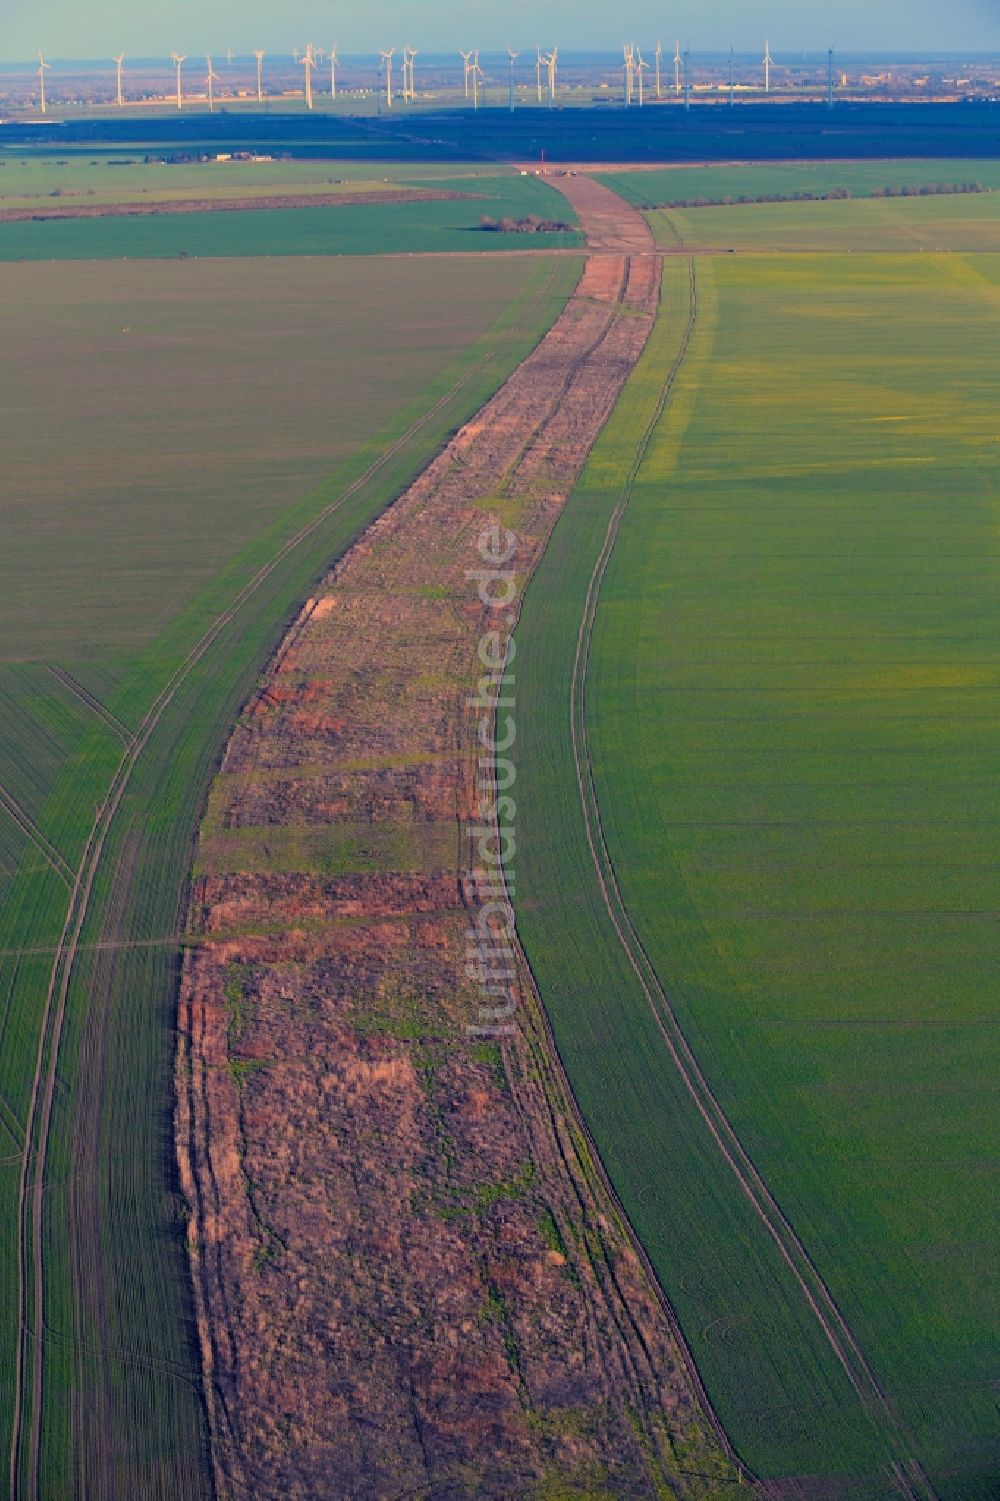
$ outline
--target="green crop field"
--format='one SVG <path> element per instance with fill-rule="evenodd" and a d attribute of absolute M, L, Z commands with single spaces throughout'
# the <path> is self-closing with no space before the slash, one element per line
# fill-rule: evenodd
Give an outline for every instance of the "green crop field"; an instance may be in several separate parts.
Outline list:
<path fill-rule="evenodd" d="M 866 198 L 887 188 L 919 188 L 931 185 L 979 183 L 986 190 L 1000 190 L 1000 162 L 988 159 L 943 159 L 927 160 L 792 162 L 704 166 L 687 166 L 624 172 L 608 171 L 599 175 L 601 181 L 638 206 L 704 199 L 713 200 L 808 192 L 826 194 L 845 187 L 853 197 Z"/>
<path fill-rule="evenodd" d="M 988 1501 L 1000 1464 L 993 1358 L 996 1226 L 990 1177 L 997 1156 L 995 986 L 1000 688 L 995 376 L 1000 256 L 876 254 L 670 259 L 662 315 L 648 351 L 573 494 L 528 593 L 518 635 L 518 920 L 574 1088 L 609 1171 L 677 1310 L 711 1395 L 739 1451 L 762 1476 L 826 1475 L 827 1494 L 867 1500 L 897 1494 L 890 1465 L 920 1463 L 945 1501 Z M 966 200 L 932 201 L 960 216 Z M 792 209 L 759 210 L 787 224 Z"/>
<path fill-rule="evenodd" d="M 4 267 L 0 272 L 0 326 L 17 359 L 5 363 L 3 409 L 5 572 L 0 683 L 0 1405 L 5 1448 L 16 1416 L 16 1494 L 191 1498 L 209 1493 L 171 1120 L 174 1003 L 184 891 L 204 797 L 225 735 L 290 617 L 319 574 L 525 354 L 561 307 L 578 273 L 578 261 L 282 261 Z"/>
<path fill-rule="evenodd" d="M 29 208 L 38 215 L 74 207 L 91 210 L 111 203 L 157 203 L 159 212 L 147 215 L 0 221 L 0 262 L 151 258 L 318 257 L 437 251 L 494 251 L 573 247 L 583 243 L 577 230 L 516 234 L 483 233 L 481 219 L 534 218 L 573 224 L 576 217 L 564 197 L 538 178 L 484 169 L 395 168 L 351 174 L 340 162 L 216 163 L 153 166 L 130 157 L 116 170 L 86 158 L 10 158 L 0 178 L 0 211 Z M 277 197 L 283 194 L 337 194 L 342 205 L 169 213 L 170 197 L 222 200 L 248 194 Z M 385 191 L 387 185 L 400 193 L 399 201 L 381 204 L 350 201 L 359 192 Z M 463 193 L 460 199 L 406 201 L 406 194 L 420 189 Z"/>
<path fill-rule="evenodd" d="M 1000 252 L 1000 190 L 981 193 L 887 198 L 865 198 L 789 203 L 752 203 L 650 211 L 647 215 L 658 244 L 672 248 L 680 244 L 694 248 L 759 252 L 863 253 L 900 251 L 927 252 Z M 619 188 L 620 180 L 608 177 L 607 184 Z"/>
<path fill-rule="evenodd" d="M 203 196 L 220 197 L 251 194 L 372 191 L 389 186 L 407 187 L 424 186 L 430 177 L 434 185 L 464 192 L 477 192 L 476 180 L 517 176 L 509 166 L 485 163 L 397 163 L 286 159 L 235 161 L 146 161 L 147 156 L 166 156 L 185 149 L 184 144 L 151 146 L 140 142 L 130 149 L 70 145 L 61 150 L 20 147 L 7 149 L 0 157 L 0 210 L 29 204 L 38 207 L 69 206 Z M 205 151 L 232 152 L 232 142 L 220 141 Z"/>

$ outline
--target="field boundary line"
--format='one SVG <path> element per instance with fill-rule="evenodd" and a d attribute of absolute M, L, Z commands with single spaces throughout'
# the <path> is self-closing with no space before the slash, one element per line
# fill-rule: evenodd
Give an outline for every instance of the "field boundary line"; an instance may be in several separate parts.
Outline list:
<path fill-rule="evenodd" d="M 543 304 L 557 276 L 553 269 L 521 313 L 481 357 L 393 442 L 385 447 L 360 475 L 297 531 L 251 577 L 173 671 L 145 716 L 118 764 L 103 802 L 99 806 L 72 885 L 66 918 L 52 968 L 40 1024 L 39 1047 L 32 1083 L 18 1196 L 18 1279 L 19 1327 L 15 1373 L 9 1476 L 10 1501 L 18 1499 L 18 1476 L 24 1444 L 25 1373 L 28 1341 L 32 1342 L 32 1408 L 27 1493 L 29 1501 L 37 1501 L 40 1452 L 44 1311 L 42 1214 L 46 1155 L 54 1100 L 59 1049 L 73 966 L 106 838 L 138 760 L 156 726 L 186 678 L 237 614 L 282 562 L 396 457 L 473 379 L 499 356 L 534 310 Z M 29 1186 L 31 1201 L 30 1228 L 33 1305 L 29 1324 L 28 1293 Z"/>
<path fill-rule="evenodd" d="M 73 871 L 56 847 L 44 836 L 28 813 L 12 794 L 0 784 L 0 805 L 16 825 L 36 847 L 56 874 L 60 877 L 68 889 L 72 889 Z"/>
<path fill-rule="evenodd" d="M 698 310 L 695 260 L 689 257 L 689 316 L 679 351 L 666 376 L 655 407 L 639 441 L 608 524 L 603 545 L 590 578 L 578 635 L 571 685 L 570 724 L 574 764 L 588 844 L 603 901 L 624 953 L 640 984 L 675 1067 L 716 1144 L 796 1281 L 841 1366 L 868 1413 L 880 1416 L 882 1436 L 890 1451 L 903 1451 L 903 1463 L 893 1460 L 892 1473 L 903 1495 L 914 1501 L 937 1501 L 936 1493 L 911 1450 L 909 1439 L 887 1395 L 871 1369 L 852 1330 L 801 1241 L 762 1178 L 708 1082 L 686 1038 L 656 970 L 642 944 L 622 896 L 604 833 L 589 747 L 586 695 L 594 627 L 601 589 L 626 510 L 653 437 L 690 346 L 696 327 Z"/>
<path fill-rule="evenodd" d="M 132 731 L 109 709 L 94 695 L 81 684 L 67 671 L 56 664 L 48 663 L 46 668 L 61 684 L 104 722 L 123 742 L 127 746 L 131 744 L 135 737 Z"/>

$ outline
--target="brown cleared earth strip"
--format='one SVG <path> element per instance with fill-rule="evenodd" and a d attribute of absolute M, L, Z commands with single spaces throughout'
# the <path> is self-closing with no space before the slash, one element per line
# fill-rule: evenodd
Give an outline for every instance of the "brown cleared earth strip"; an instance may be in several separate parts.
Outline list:
<path fill-rule="evenodd" d="M 219 1496 L 224 1497 L 528 1496 L 568 1492 L 629 1497 L 730 1495 L 740 1476 L 698 1395 L 680 1339 L 594 1160 L 522 961 L 514 971 L 517 1026 L 480 1028 L 483 995 L 467 953 L 470 924 L 492 893 L 486 868 L 469 862 L 469 833 L 481 816 L 476 717 L 465 705 L 483 671 L 476 645 L 494 622 L 469 576 L 491 523 L 514 537 L 517 584 L 528 578 L 587 454 L 645 344 L 657 309 L 660 269 L 645 224 L 606 189 L 576 181 L 567 194 L 601 243 L 564 313 L 532 355 L 328 576 L 286 640 L 261 691 L 234 731 L 203 828 L 180 1002 L 177 1135 Z"/>

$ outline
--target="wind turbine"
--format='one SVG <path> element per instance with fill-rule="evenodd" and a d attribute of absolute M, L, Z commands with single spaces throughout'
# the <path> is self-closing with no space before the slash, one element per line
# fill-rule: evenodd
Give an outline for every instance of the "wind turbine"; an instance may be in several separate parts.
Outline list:
<path fill-rule="evenodd" d="M 834 50 L 831 46 L 828 50 L 828 90 L 827 107 L 832 110 L 834 107 Z"/>
<path fill-rule="evenodd" d="M 542 100 L 542 84 L 541 80 L 542 60 L 542 54 L 540 49 L 536 47 L 536 86 L 537 102 L 540 107 Z"/>
<path fill-rule="evenodd" d="M 472 84 L 473 109 L 478 111 L 479 97 L 479 82 L 485 83 L 485 77 L 479 65 L 479 53 L 477 48 L 472 54 L 472 59 L 470 69 Z"/>
<path fill-rule="evenodd" d="M 230 46 L 227 50 L 227 63 L 230 67 L 232 65 L 234 56 L 233 50 Z"/>
<path fill-rule="evenodd" d="M 120 54 L 113 59 L 116 65 L 117 87 L 117 104 L 119 109 L 123 108 L 124 101 L 123 94 L 123 67 L 125 56 L 124 54 Z"/>
<path fill-rule="evenodd" d="M 684 81 L 685 109 L 689 110 L 691 106 L 691 87 L 690 64 L 690 49 L 688 45 L 685 49 L 683 63 L 684 61 Z"/>
<path fill-rule="evenodd" d="M 644 105 L 643 71 L 648 68 L 648 64 L 642 59 L 641 51 L 637 51 L 636 69 L 638 78 L 638 103 L 641 109 Z"/>
<path fill-rule="evenodd" d="M 392 48 L 387 51 L 382 51 L 380 55 L 385 64 L 386 72 L 386 104 L 388 109 L 391 109 L 393 104 L 392 85 L 392 59 L 396 49 Z"/>
<path fill-rule="evenodd" d="M 214 70 L 211 55 L 206 56 L 207 72 L 206 80 L 208 91 L 208 96 L 209 110 L 214 113 L 214 83 L 220 80 Z"/>
<path fill-rule="evenodd" d="M 38 72 L 40 87 L 40 110 L 42 115 L 47 114 L 47 106 L 45 84 L 45 72 L 51 68 L 51 65 L 47 64 L 44 59 L 43 53 L 40 50 L 38 54 L 39 62 Z"/>
<path fill-rule="evenodd" d="M 415 99 L 415 74 L 414 61 L 418 51 L 409 46 L 404 46 L 403 53 L 403 99 L 412 103 Z"/>
<path fill-rule="evenodd" d="M 176 97 L 178 110 L 182 109 L 183 104 L 182 85 L 182 65 L 186 60 L 186 56 L 180 55 L 175 52 L 171 55 L 171 59 L 176 71 Z"/>
<path fill-rule="evenodd" d="M 312 78 L 312 70 L 316 64 L 312 44 L 308 43 L 305 53 L 300 61 L 305 71 L 305 97 L 307 110 L 311 111 L 313 107 Z"/>
<path fill-rule="evenodd" d="M 634 66 L 634 55 L 633 44 L 627 44 L 623 47 L 624 69 L 624 105 L 627 110 L 631 106 L 633 94 Z"/>
<path fill-rule="evenodd" d="M 509 109 L 512 114 L 515 109 L 514 63 L 519 54 L 508 47 L 509 67 Z"/>
<path fill-rule="evenodd" d="M 661 41 L 657 39 L 655 54 L 655 96 L 658 102 L 662 97 L 661 83 L 662 65 L 662 48 Z"/>
<path fill-rule="evenodd" d="M 555 96 L 556 92 L 556 69 L 558 53 L 558 48 L 554 48 L 545 60 L 547 66 L 548 76 L 549 106 L 550 109 L 554 107 Z"/>
<path fill-rule="evenodd" d="M 764 68 L 764 88 L 765 94 L 770 94 L 770 71 L 773 60 L 770 53 L 769 46 L 769 42 L 765 39 L 765 48 L 763 60 Z"/>
<path fill-rule="evenodd" d="M 674 60 L 675 95 L 679 96 L 681 92 L 681 82 L 682 60 L 679 39 L 676 44 Z"/>
<path fill-rule="evenodd" d="M 464 67 L 464 85 L 465 99 L 468 100 L 470 96 L 470 74 L 471 60 L 473 55 L 472 51 L 465 52 L 460 50 L 459 55 L 463 59 Z"/>
<path fill-rule="evenodd" d="M 336 45 L 331 48 L 330 55 L 331 77 L 331 99 L 335 100 L 337 96 L 336 89 L 336 67 L 338 59 Z"/>
<path fill-rule="evenodd" d="M 254 55 L 256 60 L 257 72 L 257 97 L 258 103 L 263 103 L 263 61 L 266 54 L 263 49 L 256 49 Z"/>

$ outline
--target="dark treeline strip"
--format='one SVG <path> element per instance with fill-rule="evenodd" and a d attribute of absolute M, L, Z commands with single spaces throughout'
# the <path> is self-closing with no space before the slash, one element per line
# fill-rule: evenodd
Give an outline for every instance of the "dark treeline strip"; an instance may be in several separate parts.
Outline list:
<path fill-rule="evenodd" d="M 852 199 L 853 197 L 878 199 L 973 194 L 993 191 L 977 180 L 964 183 L 942 183 L 911 185 L 888 185 L 855 195 L 847 186 L 837 186 L 825 192 L 802 190 L 786 193 L 743 194 L 718 197 L 695 197 L 640 205 L 644 211 L 756 204 L 770 204 L 800 202 L 817 202 Z"/>

